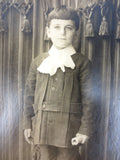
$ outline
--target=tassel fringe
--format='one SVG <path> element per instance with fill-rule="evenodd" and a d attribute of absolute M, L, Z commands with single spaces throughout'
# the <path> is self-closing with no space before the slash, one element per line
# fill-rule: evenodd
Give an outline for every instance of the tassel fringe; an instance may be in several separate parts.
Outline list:
<path fill-rule="evenodd" d="M 0 19 L 0 33 L 3 32 L 7 31 L 6 30 L 6 28 L 5 23 L 3 19 Z"/>
<path fill-rule="evenodd" d="M 25 16 L 23 22 L 23 24 L 21 28 L 21 31 L 26 33 L 30 33 L 31 32 L 31 28 L 29 20 L 25 17 L 27 16 Z"/>
<path fill-rule="evenodd" d="M 116 35 L 116 39 L 120 39 L 120 20 L 117 25 Z"/>
<path fill-rule="evenodd" d="M 94 33 L 93 26 L 90 19 L 89 18 L 86 25 L 85 36 L 86 37 L 94 37 L 95 36 Z"/>
<path fill-rule="evenodd" d="M 108 30 L 108 24 L 105 17 L 103 17 L 100 27 L 99 31 L 99 35 L 102 36 L 108 36 L 109 35 Z"/>

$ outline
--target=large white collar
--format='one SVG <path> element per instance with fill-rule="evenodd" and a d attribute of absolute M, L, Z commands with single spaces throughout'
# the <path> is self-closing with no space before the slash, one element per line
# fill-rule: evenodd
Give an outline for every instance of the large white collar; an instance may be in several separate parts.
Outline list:
<path fill-rule="evenodd" d="M 76 53 L 76 52 L 72 45 L 71 45 L 66 48 L 59 50 L 54 46 L 51 47 L 49 51 L 49 56 L 45 59 L 44 60 L 37 69 L 39 72 L 43 73 L 50 74 L 50 76 L 54 75 L 59 67 L 60 68 L 61 68 L 62 71 L 65 72 L 65 67 L 71 67 L 69 68 L 74 69 L 75 67 L 75 65 L 71 57 L 72 55 Z"/>
<path fill-rule="evenodd" d="M 76 52 L 72 45 L 69 46 L 63 49 L 59 49 L 61 50 L 57 49 L 54 45 L 50 48 L 49 52 L 49 56 L 50 55 L 63 54 L 67 56 L 67 55 L 70 56 L 76 53 Z"/>

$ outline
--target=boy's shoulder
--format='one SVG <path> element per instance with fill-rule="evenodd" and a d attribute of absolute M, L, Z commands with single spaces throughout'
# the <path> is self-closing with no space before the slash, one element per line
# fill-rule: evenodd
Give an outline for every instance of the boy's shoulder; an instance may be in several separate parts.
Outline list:
<path fill-rule="evenodd" d="M 76 65 L 82 65 L 87 63 L 91 63 L 87 56 L 79 52 L 75 53 L 77 54 L 72 55 L 72 58 Z M 49 56 L 48 52 L 45 52 L 41 54 L 34 58 L 34 60 L 33 60 L 35 65 L 38 67 L 43 61 L 43 60 Z"/>
<path fill-rule="evenodd" d="M 84 63 L 90 63 L 90 61 L 87 56 L 79 52 L 78 52 L 72 56 L 73 59 L 75 63 L 83 64 Z"/>
<path fill-rule="evenodd" d="M 85 60 L 89 60 L 87 56 L 80 52 L 77 52 L 76 56 L 77 55 L 81 58 Z"/>
<path fill-rule="evenodd" d="M 42 54 L 37 56 L 37 57 L 34 58 L 34 64 L 36 64 L 38 66 L 41 64 L 43 60 L 49 56 L 48 52 L 43 52 Z"/>

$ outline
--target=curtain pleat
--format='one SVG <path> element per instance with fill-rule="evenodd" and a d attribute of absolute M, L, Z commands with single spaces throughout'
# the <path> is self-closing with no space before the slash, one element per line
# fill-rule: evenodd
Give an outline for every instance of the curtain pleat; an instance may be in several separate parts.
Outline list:
<path fill-rule="evenodd" d="M 118 149 L 120 146 L 120 130 L 119 126 L 120 106 L 120 89 L 119 85 L 120 77 L 120 44 L 119 35 L 117 41 L 115 38 L 117 27 L 117 19 L 116 12 L 118 3 L 119 5 L 119 0 L 106 0 L 102 1 L 94 0 L 90 1 L 86 0 L 50 0 L 39 0 L 29 1 L 19 0 L 14 3 L 12 1 L 4 1 L 4 4 L 0 3 L 0 21 L 4 20 L 6 29 L 3 33 L 1 29 L 3 27 L 0 22 L 0 125 L 0 160 L 31 160 L 29 159 L 40 160 L 40 154 L 38 150 L 37 151 L 26 142 L 25 141 L 22 128 L 23 126 L 23 111 L 24 95 L 25 83 L 31 61 L 37 56 L 42 55 L 44 51 L 48 51 L 51 45 L 50 41 L 45 36 L 45 31 L 47 11 L 59 6 L 64 5 L 78 9 L 80 16 L 80 27 L 74 43 L 75 48 L 90 59 L 93 65 L 93 77 L 95 106 L 96 130 L 93 140 L 93 146 L 91 147 L 92 142 L 84 147 L 84 152 L 82 160 L 120 160 L 120 155 Z M 103 35 L 99 35 L 99 29 L 102 24 L 102 20 L 104 16 L 106 16 L 106 20 L 104 24 L 108 24 L 109 32 L 107 36 Z M 94 33 L 94 37 L 86 35 L 85 30 L 88 23 L 88 17 L 90 18 Z M 25 15 L 30 24 L 32 30 L 29 32 L 22 31 L 22 27 L 24 24 Z M 109 9 L 108 15 L 102 15 L 101 6 L 104 1 L 108 5 Z M 94 2 L 98 3 L 94 9 L 91 17 L 88 16 L 87 10 L 93 1 Z M 29 10 L 29 7 L 32 3 L 32 6 Z M 102 26 L 105 30 L 105 25 Z M 28 14 L 26 12 L 28 8 Z M 113 16 L 114 18 L 114 24 L 113 21 Z"/>

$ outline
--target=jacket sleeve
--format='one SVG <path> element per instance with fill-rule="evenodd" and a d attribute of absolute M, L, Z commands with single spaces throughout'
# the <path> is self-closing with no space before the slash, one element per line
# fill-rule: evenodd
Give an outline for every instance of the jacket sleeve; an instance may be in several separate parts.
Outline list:
<path fill-rule="evenodd" d="M 36 82 L 36 76 L 37 68 L 35 64 L 34 60 L 33 60 L 30 66 L 29 72 L 27 78 L 25 88 L 24 103 L 23 119 L 23 129 L 28 129 L 32 127 L 32 123 L 31 119 L 34 115 L 34 111 L 33 107 L 34 99 L 35 88 Z"/>
<path fill-rule="evenodd" d="M 92 135 L 93 131 L 94 120 L 93 119 L 93 110 L 94 106 L 93 105 L 93 98 L 92 83 L 92 79 L 91 62 L 88 60 L 87 60 L 81 65 L 80 70 L 80 75 L 79 73 L 80 83 L 81 94 L 82 104 L 82 112 L 81 125 L 79 129 L 78 133 L 85 135 L 87 135 L 89 137 Z"/>

